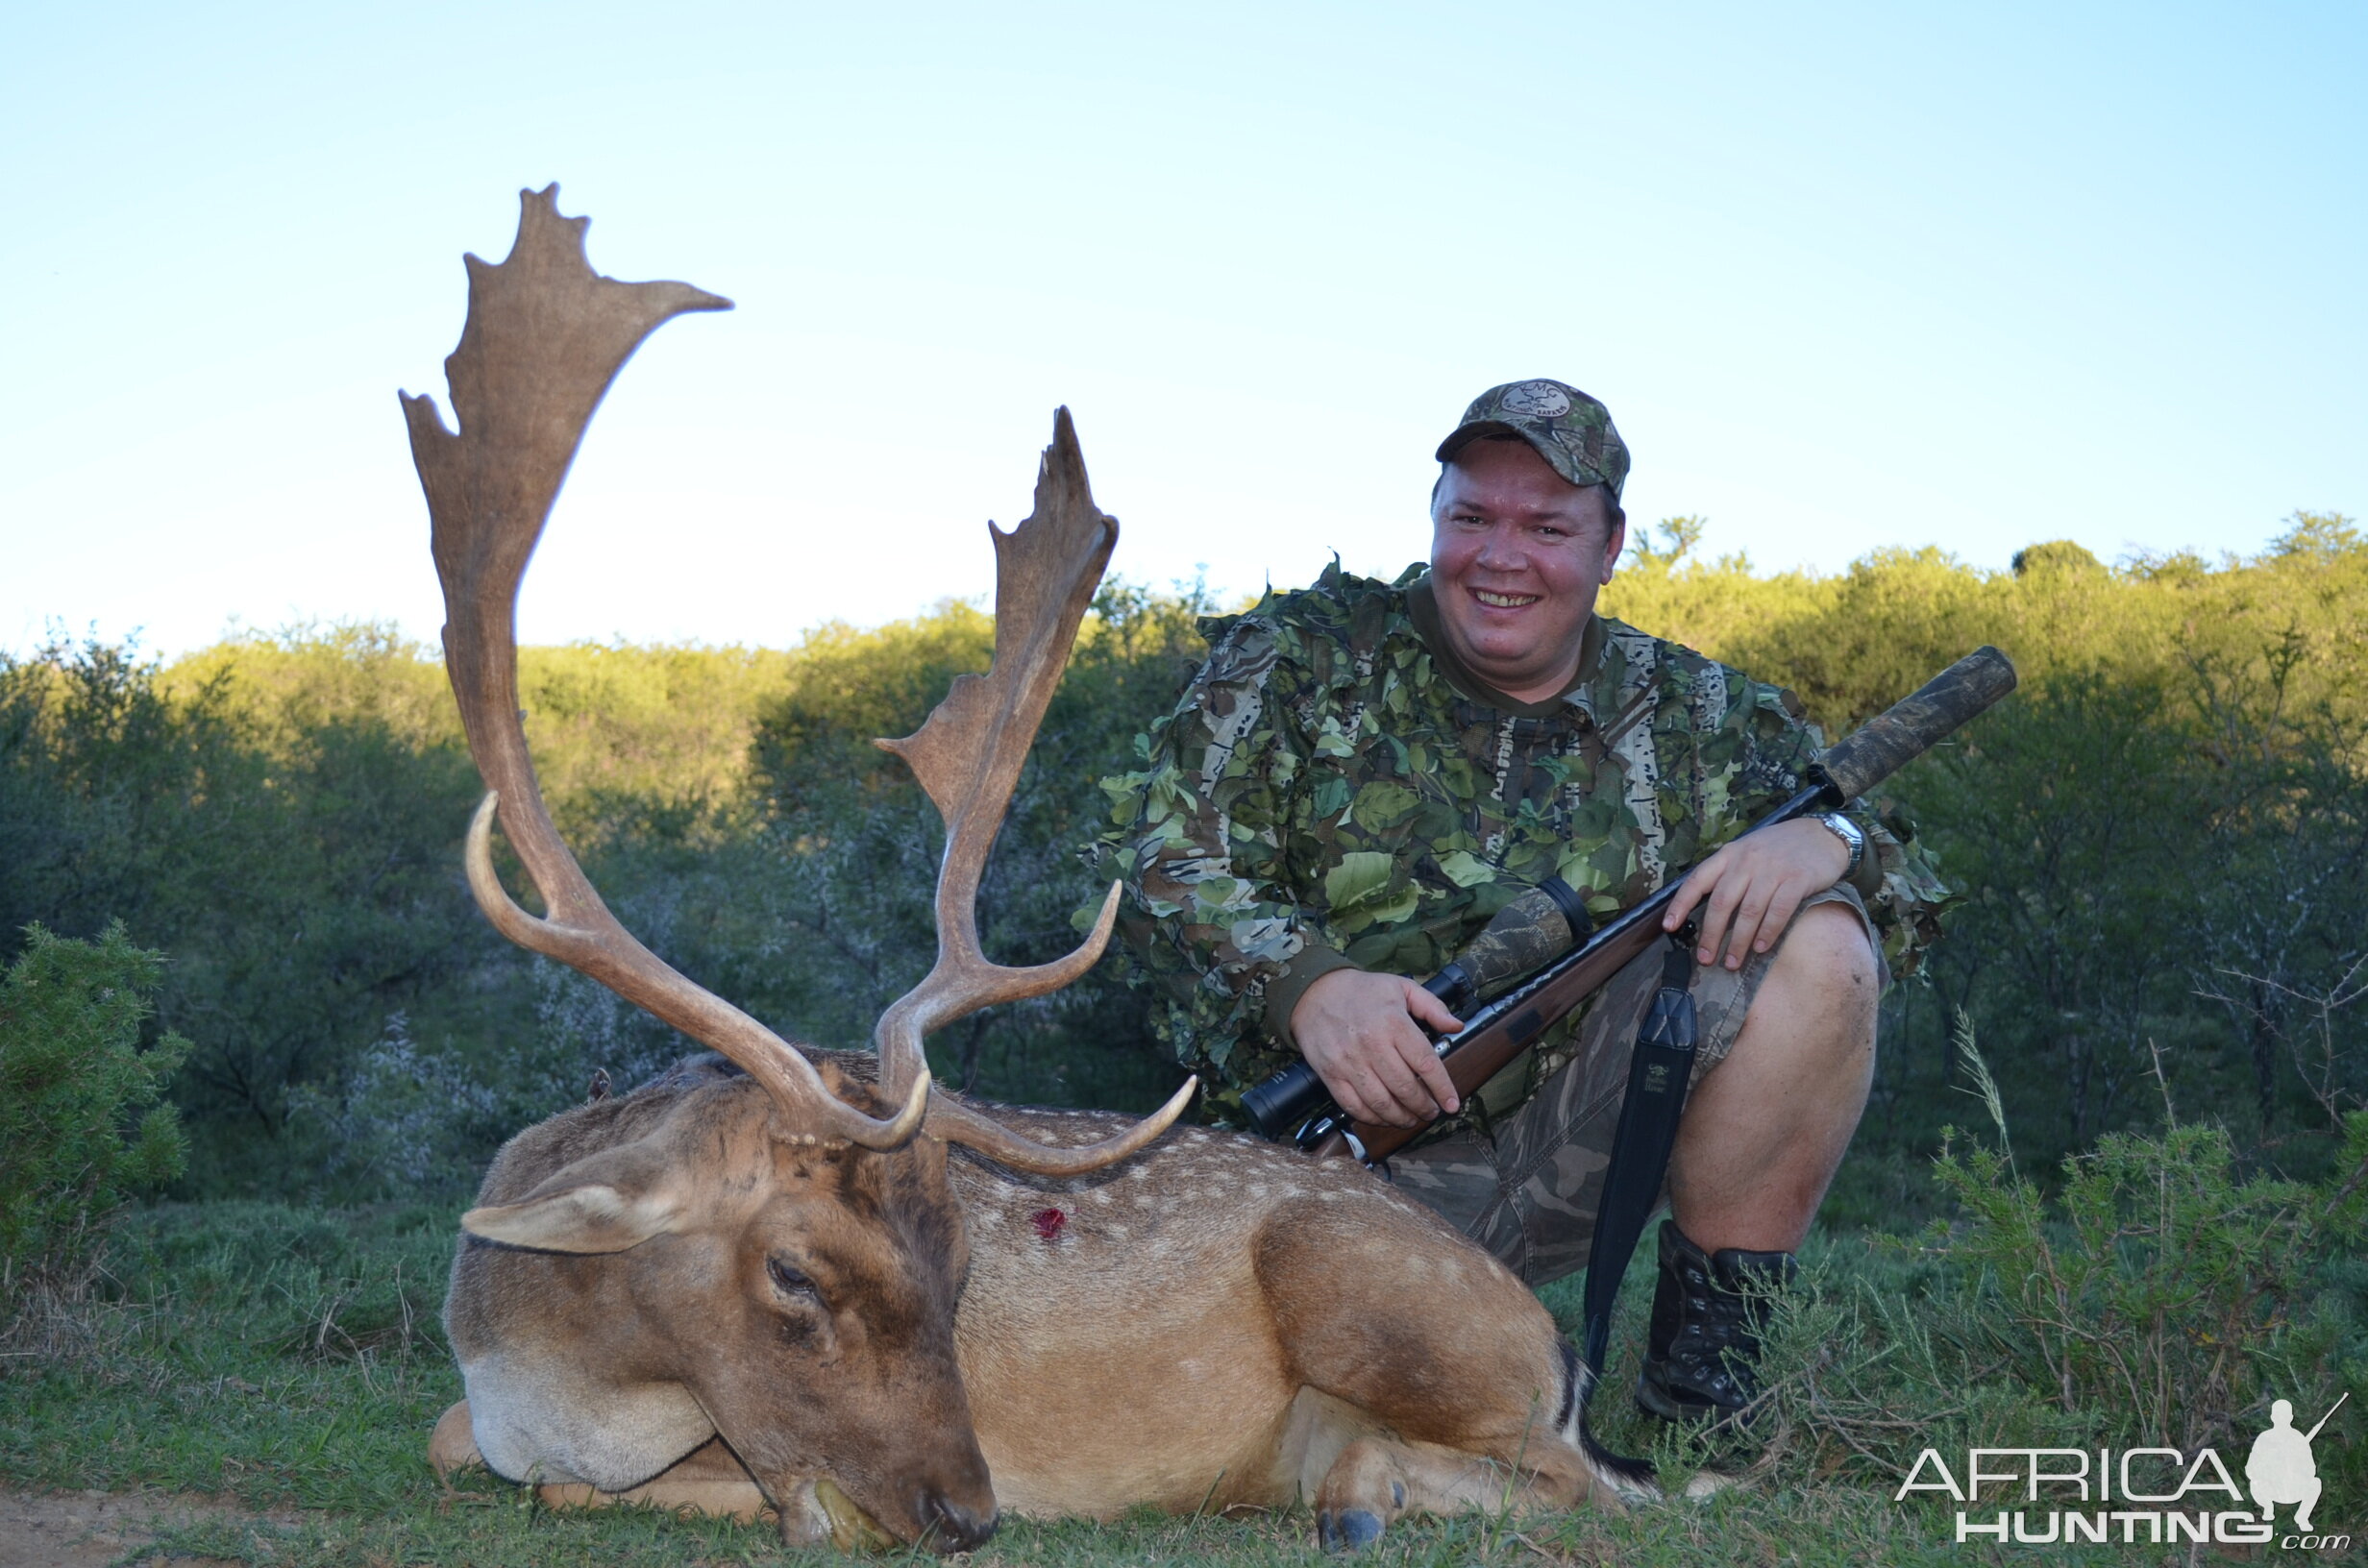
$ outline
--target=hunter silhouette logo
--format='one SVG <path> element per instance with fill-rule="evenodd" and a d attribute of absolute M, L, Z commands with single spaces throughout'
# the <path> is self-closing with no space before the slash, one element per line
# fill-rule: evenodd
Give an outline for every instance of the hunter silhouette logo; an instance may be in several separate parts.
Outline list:
<path fill-rule="evenodd" d="M 1966 1451 L 1961 1471 L 1954 1472 L 1935 1448 L 1921 1451 L 1894 1496 L 1899 1502 L 1915 1492 L 1945 1492 L 1956 1504 L 1955 1539 L 2035 1545 L 2091 1543 L 2175 1545 L 2183 1542 L 2264 1545 L 2316 1552 L 2348 1550 L 2350 1534 L 2315 1532 L 2313 1515 L 2323 1490 L 2312 1449 L 2313 1441 L 2349 1398 L 2348 1391 L 2307 1432 L 2295 1428 L 2293 1403 L 2281 1398 L 2272 1405 L 2270 1427 L 2256 1437 L 2244 1463 L 2244 1487 L 2211 1447 L 2188 1453 L 2173 1448 L 2098 1449 L 1974 1448 Z M 2274 1522 L 2280 1507 L 2293 1510 L 2283 1531 Z M 1982 1509 L 1984 1503 L 2021 1503 L 2020 1508 Z"/>
<path fill-rule="evenodd" d="M 2311 1445 L 2320 1431 L 2348 1398 L 2348 1390 L 2308 1433 L 2297 1433 L 2292 1425 L 2293 1405 L 2283 1398 L 2273 1402 L 2271 1427 L 2256 1438 L 2244 1470 L 2253 1500 L 2260 1507 L 2263 1521 L 2273 1520 L 2276 1506 L 2294 1505 L 2293 1525 L 2298 1531 L 2311 1531 L 2311 1513 L 2321 1494 Z"/>

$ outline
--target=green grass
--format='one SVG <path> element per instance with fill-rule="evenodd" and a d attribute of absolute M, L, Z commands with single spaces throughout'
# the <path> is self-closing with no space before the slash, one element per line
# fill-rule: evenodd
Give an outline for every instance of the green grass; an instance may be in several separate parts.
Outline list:
<path fill-rule="evenodd" d="M 141 1210 L 116 1230 L 99 1300 L 59 1313 L 48 1344 L 16 1345 L 0 1394 L 0 1468 L 16 1484 L 121 1491 L 145 1488 L 222 1494 L 248 1505 L 378 1513 L 417 1502 L 426 1477 L 422 1435 L 460 1388 L 437 1322 L 457 1213 L 425 1209 L 317 1213 L 249 1201 Z"/>
<path fill-rule="evenodd" d="M 244 1202 L 161 1206 L 130 1214 L 110 1244 L 109 1276 L 94 1298 L 20 1328 L 0 1376 L 0 1481 L 18 1488 L 204 1493 L 225 1497 L 281 1521 L 213 1518 L 162 1536 L 165 1552 L 260 1564 L 706 1564 L 836 1560 L 835 1553 L 786 1553 L 770 1530 L 627 1509 L 567 1515 L 532 1507 L 528 1493 L 481 1475 L 447 1490 L 424 1462 L 428 1432 L 461 1388 L 436 1320 L 457 1213 L 430 1207 L 322 1212 Z M 1927 1504 L 1893 1505 L 1897 1453 L 2031 1424 L 2033 1395 L 2010 1380 L 1943 1397 L 1877 1319 L 1880 1302 L 1930 1298 L 1937 1264 L 1897 1245 L 1858 1235 L 1813 1241 L 1805 1261 L 1817 1287 L 1786 1321 L 1769 1364 L 1789 1391 L 1776 1454 L 1760 1482 L 1711 1500 L 1631 1510 L 1411 1522 L 1392 1530 L 1369 1562 L 1453 1567 L 1528 1563 L 1966 1563 L 2005 1559 L 1994 1546 L 1954 1544 L 1949 1514 Z M 1008 1522 L 977 1562 L 1107 1565 L 1205 1560 L 1241 1566 L 1319 1561 L 1307 1514 L 1132 1520 L 1111 1525 Z M 1635 1418 L 1616 1385 L 1600 1426 L 1614 1444 L 1648 1447 L 1673 1471 L 1702 1460 L 1656 1425 Z M 1630 1274 L 1616 1370 L 1632 1376 L 1649 1269 L 1643 1257 Z M 2148 1561 L 2144 1548 L 2048 1549 L 2049 1563 Z M 1933 1433 L 1886 1433 L 1882 1423 L 1923 1401 Z M 1576 1329 L 1576 1281 L 1543 1292 L 1566 1327 Z"/>

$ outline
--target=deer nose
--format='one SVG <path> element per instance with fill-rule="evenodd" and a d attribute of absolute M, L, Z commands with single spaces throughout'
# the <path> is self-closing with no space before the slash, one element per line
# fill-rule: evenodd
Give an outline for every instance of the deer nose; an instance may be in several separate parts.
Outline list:
<path fill-rule="evenodd" d="M 990 1499 L 982 1512 L 971 1509 L 943 1493 L 924 1490 L 915 1511 L 923 1529 L 923 1541 L 932 1550 L 944 1554 L 971 1551 L 983 1544 L 996 1532 L 1000 1513 Z"/>

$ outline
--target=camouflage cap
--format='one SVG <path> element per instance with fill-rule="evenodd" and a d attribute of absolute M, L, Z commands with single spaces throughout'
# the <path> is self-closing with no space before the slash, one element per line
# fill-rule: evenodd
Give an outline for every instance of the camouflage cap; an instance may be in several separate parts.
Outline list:
<path fill-rule="evenodd" d="M 1447 463 L 1468 441 L 1490 434 L 1512 434 L 1525 440 L 1565 478 L 1576 486 L 1608 485 L 1616 502 L 1630 466 L 1630 456 L 1605 404 L 1578 389 L 1549 379 L 1532 379 L 1490 388 L 1469 404 L 1456 429 L 1438 447 L 1437 459 Z"/>

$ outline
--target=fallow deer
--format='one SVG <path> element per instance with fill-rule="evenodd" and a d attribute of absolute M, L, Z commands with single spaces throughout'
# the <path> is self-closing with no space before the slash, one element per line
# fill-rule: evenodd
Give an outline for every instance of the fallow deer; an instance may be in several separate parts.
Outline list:
<path fill-rule="evenodd" d="M 1001 968 L 981 954 L 974 903 L 994 835 L 1117 533 L 1093 502 L 1068 412 L 1059 411 L 1026 522 L 994 537 L 999 565 L 992 670 L 960 678 L 920 732 L 893 743 L 946 819 L 935 968 L 878 1021 L 873 1054 L 800 1050 L 666 966 L 621 928 L 570 855 L 542 803 L 517 709 L 513 601 L 528 558 L 593 409 L 627 355 L 664 319 L 728 303 L 678 282 L 621 283 L 589 270 L 580 220 L 557 216 L 555 187 L 525 194 L 517 245 L 498 267 L 469 257 L 469 321 L 447 369 L 460 434 L 447 432 L 430 398 L 404 399 L 447 602 L 446 659 L 473 754 L 489 789 L 467 835 L 467 878 L 489 920 L 513 942 L 579 968 L 719 1053 L 524 1131 L 500 1152 L 463 1226 L 445 1315 L 467 1388 L 431 1442 L 440 1470 L 476 1459 L 561 1502 L 631 1499 L 751 1515 L 770 1505 L 787 1537 L 963 1549 L 986 1538 L 999 1514 L 1111 1516 L 1143 1504 L 1173 1510 L 1311 1501 L 1324 1543 L 1363 1546 L 1403 1513 L 1520 1503 L 1561 1507 L 1634 1483 L 1580 1430 L 1580 1363 L 1536 1298 L 1499 1263 L 1351 1161 L 1321 1162 L 1239 1135 L 1172 1126 L 1195 1085 L 1151 1116 L 976 1106 L 931 1085 L 925 1034 L 980 1007 L 1057 990 L 1098 960 L 1114 923 L 1118 888 L 1077 951 L 1035 969 Z M 530 916 L 503 890 L 490 852 L 495 812 L 549 913 Z"/>

